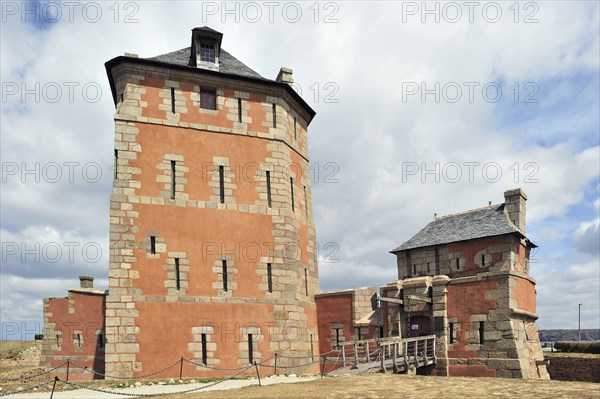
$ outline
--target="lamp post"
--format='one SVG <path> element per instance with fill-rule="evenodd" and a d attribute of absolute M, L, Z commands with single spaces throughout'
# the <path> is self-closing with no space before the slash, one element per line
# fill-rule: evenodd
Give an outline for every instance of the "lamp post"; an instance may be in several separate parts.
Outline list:
<path fill-rule="evenodd" d="M 578 308 L 579 312 L 578 313 L 579 317 L 578 318 L 578 340 L 581 341 L 581 309 L 582 303 L 579 303 Z"/>

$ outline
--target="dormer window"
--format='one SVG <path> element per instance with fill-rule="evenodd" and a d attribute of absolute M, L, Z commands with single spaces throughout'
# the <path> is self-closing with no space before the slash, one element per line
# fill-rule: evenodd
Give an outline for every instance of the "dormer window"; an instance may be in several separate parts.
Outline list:
<path fill-rule="evenodd" d="M 216 90 L 200 89 L 200 108 L 205 109 L 215 110 L 217 109 L 216 102 Z"/>
<path fill-rule="evenodd" d="M 215 48 L 214 44 L 202 43 L 200 45 L 200 57 L 201 61 L 214 63 L 215 61 Z"/>

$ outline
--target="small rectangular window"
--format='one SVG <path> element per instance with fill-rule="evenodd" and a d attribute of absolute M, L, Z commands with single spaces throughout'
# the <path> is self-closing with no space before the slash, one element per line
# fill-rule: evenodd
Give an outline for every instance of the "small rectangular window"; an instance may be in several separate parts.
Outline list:
<path fill-rule="evenodd" d="M 359 341 L 362 340 L 362 332 L 360 327 L 358 327 L 357 330 L 357 337 Z"/>
<path fill-rule="evenodd" d="M 268 292 L 272 293 L 273 292 L 272 277 L 272 267 L 271 263 L 267 263 L 267 269 L 268 287 Z"/>
<path fill-rule="evenodd" d="M 336 344 L 336 348 L 338 348 L 340 347 L 341 339 L 340 341 L 341 336 L 340 331 L 341 330 L 340 328 L 336 328 L 335 330 Z"/>
<path fill-rule="evenodd" d="M 291 197 L 291 201 L 292 211 L 296 210 L 295 209 L 294 192 L 293 178 L 291 176 L 290 178 L 290 183 Z"/>
<path fill-rule="evenodd" d="M 220 203 L 225 203 L 225 198 L 224 179 L 224 166 L 220 164 L 219 169 L 219 177 L 220 197 Z"/>
<path fill-rule="evenodd" d="M 294 138 L 294 140 L 297 140 L 297 119 L 294 115 L 293 122 Z"/>
<path fill-rule="evenodd" d="M 117 180 L 118 178 L 118 151 L 116 148 L 114 151 L 114 179 Z"/>
<path fill-rule="evenodd" d="M 82 345 L 81 338 L 81 334 L 77 333 L 75 334 L 74 335 L 74 340 L 75 348 L 77 349 L 81 349 Z"/>
<path fill-rule="evenodd" d="M 154 236 L 150 236 L 150 250 L 151 254 L 156 254 L 156 237 Z"/>
<path fill-rule="evenodd" d="M 416 276 L 417 274 L 417 269 L 416 265 L 413 265 L 413 275 Z"/>
<path fill-rule="evenodd" d="M 380 326 L 379 329 L 379 338 L 383 338 L 384 336 L 384 330 L 383 326 Z"/>
<path fill-rule="evenodd" d="M 56 337 L 56 345 L 59 350 L 61 349 L 61 338 L 60 334 L 57 334 Z"/>
<path fill-rule="evenodd" d="M 228 290 L 228 279 L 227 262 L 226 260 L 222 260 L 222 271 L 223 285 L 223 289 L 226 293 Z"/>
<path fill-rule="evenodd" d="M 174 259 L 175 263 L 175 269 L 176 285 L 176 289 L 179 291 L 181 289 L 180 270 L 180 263 L 179 258 L 176 258 Z"/>
<path fill-rule="evenodd" d="M 305 288 L 305 295 L 308 296 L 308 277 L 307 270 L 305 267 L 304 272 Z"/>
<path fill-rule="evenodd" d="M 450 322 L 449 325 L 449 343 L 452 344 L 454 343 L 454 323 Z"/>
<path fill-rule="evenodd" d="M 172 87 L 171 90 L 171 112 L 174 113 L 175 113 L 175 88 Z"/>
<path fill-rule="evenodd" d="M 213 44 L 201 43 L 200 46 L 200 57 L 201 61 L 214 63 L 215 61 L 215 49 Z"/>
<path fill-rule="evenodd" d="M 98 333 L 97 336 L 97 344 L 98 348 L 103 348 L 104 346 L 104 338 L 102 333 Z"/>
<path fill-rule="evenodd" d="M 248 334 L 248 351 L 249 363 L 252 364 L 253 364 L 254 360 L 253 355 L 253 338 L 252 334 Z"/>
<path fill-rule="evenodd" d="M 483 253 L 481 256 L 481 265 L 482 267 L 485 266 L 485 256 Z"/>
<path fill-rule="evenodd" d="M 270 171 L 266 171 L 266 177 L 267 191 L 267 195 L 268 207 L 272 207 L 271 190 L 271 178 Z"/>
<path fill-rule="evenodd" d="M 304 195 L 304 199 L 305 215 L 307 219 L 308 217 L 308 203 L 307 199 L 306 186 L 303 186 Z"/>
<path fill-rule="evenodd" d="M 276 105 L 274 102 L 272 105 L 272 111 L 273 127 L 276 128 L 277 126 L 277 118 L 276 109 Z"/>
<path fill-rule="evenodd" d="M 240 98 L 238 98 L 238 122 L 242 123 L 242 99 Z"/>
<path fill-rule="evenodd" d="M 172 160 L 171 161 L 171 199 L 175 199 L 176 183 L 176 161 Z"/>
<path fill-rule="evenodd" d="M 207 363 L 207 336 L 204 332 L 201 336 L 202 356 L 202 363 L 206 365 Z"/>
<path fill-rule="evenodd" d="M 456 270 L 459 270 L 460 268 L 460 260 L 458 257 L 456 260 Z"/>
<path fill-rule="evenodd" d="M 212 110 L 216 110 L 217 109 L 216 102 L 216 91 L 214 90 L 202 89 L 200 91 L 200 108 Z"/>
<path fill-rule="evenodd" d="M 480 344 L 484 344 L 485 340 L 484 334 L 485 328 L 484 321 L 480 321 L 479 324 L 479 342 Z"/>

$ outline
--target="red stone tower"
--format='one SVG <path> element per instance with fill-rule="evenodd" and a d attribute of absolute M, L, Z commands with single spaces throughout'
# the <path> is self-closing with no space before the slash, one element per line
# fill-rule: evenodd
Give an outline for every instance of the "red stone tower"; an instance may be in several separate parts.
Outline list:
<path fill-rule="evenodd" d="M 148 59 L 129 54 L 107 61 L 106 67 L 115 103 L 115 177 L 111 199 L 109 292 L 106 301 L 106 373 L 110 375 L 135 376 L 153 372 L 184 356 L 212 367 L 233 368 L 266 359 L 276 352 L 308 356 L 318 351 L 314 294 L 319 291 L 309 173 L 307 128 L 315 113 L 292 88 L 292 70 L 282 67 L 276 80 L 265 79 L 221 48 L 222 34 L 205 27 L 192 29 L 191 47 Z M 220 374 L 202 367 L 185 364 L 185 376 Z M 158 376 L 174 376 L 180 372 L 173 367 Z"/>

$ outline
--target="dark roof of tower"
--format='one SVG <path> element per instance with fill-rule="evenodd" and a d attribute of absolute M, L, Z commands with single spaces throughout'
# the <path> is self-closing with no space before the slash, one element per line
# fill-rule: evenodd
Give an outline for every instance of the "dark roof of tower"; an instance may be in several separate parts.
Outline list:
<path fill-rule="evenodd" d="M 268 80 L 256 72 L 222 48 L 220 50 L 218 71 L 223 73 Z M 189 67 L 194 69 L 198 69 L 191 63 L 191 47 L 187 47 L 182 49 L 153 57 L 144 59 L 161 62 L 166 64 Z"/>
<path fill-rule="evenodd" d="M 504 204 L 500 204 L 456 214 L 438 217 L 427 225 L 413 237 L 398 247 L 389 252 L 393 253 L 405 250 L 423 247 L 438 245 L 481 238 L 514 233 L 524 237 L 522 233 L 510 221 L 504 211 Z M 529 244 L 535 247 L 535 244 L 531 243 Z"/>

